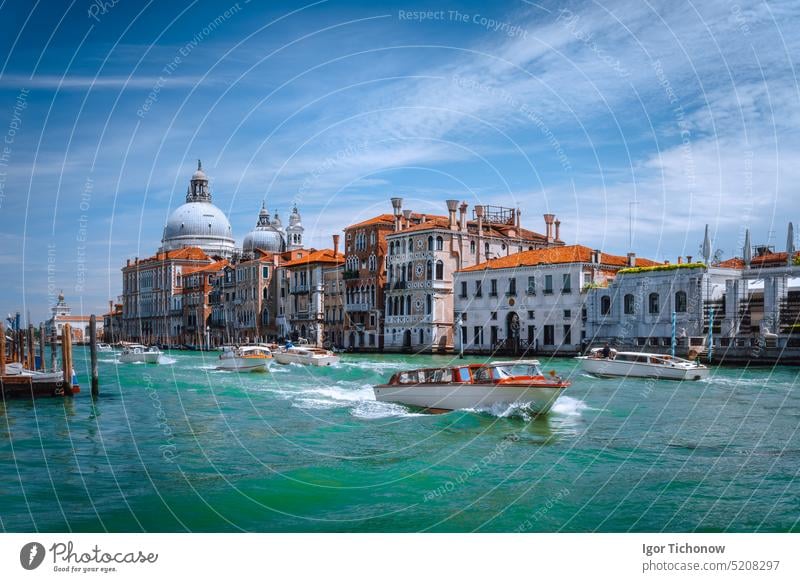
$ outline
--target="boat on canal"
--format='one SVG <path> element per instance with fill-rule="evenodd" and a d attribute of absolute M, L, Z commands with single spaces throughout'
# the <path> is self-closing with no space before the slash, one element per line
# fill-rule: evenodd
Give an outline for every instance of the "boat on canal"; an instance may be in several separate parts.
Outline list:
<path fill-rule="evenodd" d="M 4 376 L 11 377 L 30 378 L 34 384 L 44 383 L 59 382 L 63 380 L 63 372 L 60 371 L 48 372 L 27 369 L 20 363 L 15 362 L 6 364 Z M 73 377 L 73 383 L 78 383 L 73 369 L 72 375 Z"/>
<path fill-rule="evenodd" d="M 270 349 L 264 346 L 258 345 L 234 347 L 226 346 L 219 356 L 218 370 L 224 370 L 246 372 L 266 372 L 273 361 L 273 355 Z"/>
<path fill-rule="evenodd" d="M 543 374 L 538 360 L 518 360 L 459 366 L 417 369 L 397 372 L 384 384 L 374 386 L 375 400 L 396 403 L 436 411 L 490 408 L 496 405 L 518 405 L 535 414 L 546 414 L 562 393 L 571 383 L 552 372 L 548 375 Z"/>
<path fill-rule="evenodd" d="M 295 364 L 315 366 L 329 366 L 338 363 L 340 359 L 338 355 L 326 349 L 305 345 L 298 346 L 288 345 L 273 353 L 274 360 L 281 364 Z"/>
<path fill-rule="evenodd" d="M 126 344 L 119 356 L 119 362 L 124 363 L 146 363 L 159 364 L 162 353 L 157 347 L 150 347 L 139 344 Z"/>
<path fill-rule="evenodd" d="M 583 371 L 598 377 L 630 377 L 681 380 L 701 380 L 709 377 L 709 368 L 695 361 L 684 359 L 670 355 L 638 352 L 620 352 L 610 349 L 606 358 L 603 353 L 604 348 L 595 348 L 586 355 L 577 357 Z"/>
<path fill-rule="evenodd" d="M 97 346 L 97 351 L 100 352 L 112 352 L 114 351 L 113 347 L 109 344 L 105 343 L 98 343 Z"/>

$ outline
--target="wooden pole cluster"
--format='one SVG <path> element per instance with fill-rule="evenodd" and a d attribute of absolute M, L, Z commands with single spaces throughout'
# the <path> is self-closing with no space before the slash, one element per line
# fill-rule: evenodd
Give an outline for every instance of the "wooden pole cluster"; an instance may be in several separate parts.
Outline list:
<path fill-rule="evenodd" d="M 73 395 L 72 384 L 72 357 L 71 334 L 71 328 L 69 324 L 64 324 L 62 331 L 62 365 L 64 380 L 64 394 L 71 396 Z"/>
<path fill-rule="evenodd" d="M 51 329 L 50 342 L 50 349 L 51 371 L 55 372 L 57 369 L 57 329 L 55 324 Z"/>
<path fill-rule="evenodd" d="M 90 318 L 90 349 L 91 371 L 91 393 L 93 398 L 96 398 L 99 394 L 99 376 L 98 369 L 97 346 L 97 326 L 96 317 L 93 313 Z"/>

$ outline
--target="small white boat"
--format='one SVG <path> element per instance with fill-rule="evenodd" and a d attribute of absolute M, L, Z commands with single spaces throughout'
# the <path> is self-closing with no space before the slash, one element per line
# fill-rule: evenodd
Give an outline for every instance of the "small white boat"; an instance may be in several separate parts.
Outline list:
<path fill-rule="evenodd" d="M 225 347 L 219 357 L 218 370 L 225 370 L 247 372 L 262 372 L 267 371 L 273 360 L 273 356 L 268 347 L 257 345 L 234 348 L 235 347 Z"/>
<path fill-rule="evenodd" d="M 139 344 L 127 344 L 119 356 L 119 362 L 124 363 L 135 363 L 139 362 L 159 364 L 162 353 L 157 347 L 149 347 Z"/>
<path fill-rule="evenodd" d="M 98 342 L 97 347 L 98 352 L 114 352 L 113 348 L 110 344 L 104 343 L 99 343 Z"/>
<path fill-rule="evenodd" d="M 582 369 L 587 373 L 601 377 L 631 377 L 682 380 L 699 380 L 707 378 L 709 374 L 709 367 L 696 362 L 668 355 L 636 352 L 618 352 L 612 349 L 607 357 L 603 357 L 603 348 L 594 348 L 587 356 L 578 356 Z"/>
<path fill-rule="evenodd" d="M 326 349 L 309 346 L 287 346 L 278 351 L 273 354 L 275 361 L 281 364 L 289 364 L 294 363 L 303 365 L 324 366 L 329 366 L 339 362 L 339 356 Z"/>
<path fill-rule="evenodd" d="M 475 364 L 456 367 L 434 368 L 405 371 L 394 374 L 388 382 L 374 387 L 376 400 L 399 403 L 432 411 L 491 408 L 497 405 L 518 405 L 536 414 L 546 414 L 570 382 L 552 373 L 548 377 L 543 374 L 536 359 L 485 364 Z"/>
<path fill-rule="evenodd" d="M 22 363 L 11 363 L 6 364 L 5 375 L 10 376 L 14 376 L 31 377 L 34 383 L 43 382 L 57 382 L 63 380 L 63 372 L 59 371 L 51 372 L 46 372 L 30 370 L 23 367 Z M 73 378 L 75 374 L 73 369 Z"/>

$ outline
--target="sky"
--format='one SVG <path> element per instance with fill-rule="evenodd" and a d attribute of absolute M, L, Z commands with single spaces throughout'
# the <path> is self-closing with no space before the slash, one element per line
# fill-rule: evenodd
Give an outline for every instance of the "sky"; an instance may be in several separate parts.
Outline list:
<path fill-rule="evenodd" d="M 302 214 L 307 244 L 321 249 L 346 225 L 392 209 L 388 198 L 401 195 L 405 208 L 444 215 L 446 198 L 521 208 L 523 226 L 543 233 L 543 212 L 558 215 L 563 240 L 618 254 L 631 251 L 658 261 L 699 254 L 705 224 L 709 225 L 715 254 L 722 259 L 740 255 L 745 229 L 750 228 L 753 243 L 785 248 L 787 222 L 799 220 L 800 96 L 796 67 L 800 49 L 800 6 L 797 2 L 695 1 L 495 2 L 398 2 L 322 0 L 316 2 L 75 0 L 71 2 L 0 0 L 0 264 L 6 280 L 0 289 L 0 313 L 19 311 L 40 322 L 62 289 L 74 313 L 103 313 L 121 291 L 121 268 L 128 258 L 150 256 L 157 250 L 169 212 L 181 204 L 198 158 L 210 178 L 214 202 L 228 215 L 238 244 L 255 224 L 262 201 L 285 220 L 294 203 Z"/>

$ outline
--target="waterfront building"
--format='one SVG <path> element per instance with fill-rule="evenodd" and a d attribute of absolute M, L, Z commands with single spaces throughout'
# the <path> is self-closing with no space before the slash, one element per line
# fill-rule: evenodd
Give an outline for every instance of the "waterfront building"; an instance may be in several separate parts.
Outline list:
<path fill-rule="evenodd" d="M 289 336 L 293 338 L 305 338 L 311 343 L 319 346 L 330 345 L 341 342 L 342 327 L 341 278 L 344 260 L 335 244 L 334 249 L 310 250 L 299 257 L 283 264 L 288 284 L 289 298 L 285 305 L 285 316 L 288 324 Z M 330 312 L 339 308 L 340 322 L 331 321 Z M 331 293 L 326 292 L 333 289 Z"/>
<path fill-rule="evenodd" d="M 383 302 L 386 271 L 386 236 L 394 230 L 395 218 L 390 214 L 382 214 L 349 226 L 344 229 L 345 239 L 345 259 L 343 275 L 344 285 L 344 344 L 347 348 L 357 350 L 381 350 L 383 346 Z M 419 221 L 419 217 L 408 216 L 409 221 Z"/>
<path fill-rule="evenodd" d="M 493 259 L 525 251 L 563 245 L 560 235 L 560 222 L 551 214 L 545 214 L 546 235 L 542 235 L 521 227 L 521 210 L 495 206 L 478 205 L 473 209 L 472 218 L 468 218 L 468 205 L 454 200 L 447 200 L 448 216 L 421 216 L 415 225 L 406 218 L 414 213 L 402 209 L 402 198 L 393 198 L 394 221 L 393 232 L 385 237 L 388 250 L 385 301 L 385 350 L 448 351 L 454 348 L 453 317 L 453 289 L 454 275 L 457 271 Z"/>
<path fill-rule="evenodd" d="M 58 338 L 61 338 L 64 324 L 68 323 L 71 327 L 71 338 L 74 343 L 84 343 L 88 341 L 89 335 L 90 315 L 76 315 L 72 314 L 72 309 L 66 302 L 63 292 L 60 292 L 57 299 L 57 303 L 51 308 L 51 316 L 45 323 L 45 333 L 49 338 L 55 329 Z M 102 318 L 97 320 L 97 329 L 98 337 L 102 337 L 103 325 Z"/>
<path fill-rule="evenodd" d="M 117 303 L 109 300 L 109 312 L 102 315 L 103 323 L 103 333 L 102 340 L 107 343 L 114 343 L 120 341 L 122 338 L 123 304 L 121 302 Z"/>
<path fill-rule="evenodd" d="M 586 332 L 584 325 L 586 318 L 585 302 L 590 289 L 605 287 L 620 269 L 627 267 L 656 265 L 653 261 L 636 257 L 633 253 L 623 256 L 611 255 L 580 244 L 525 251 L 489 260 L 457 271 L 454 278 L 454 305 L 458 347 L 467 352 L 493 353 L 498 351 L 516 354 L 525 352 L 572 355 L 579 351 Z"/>
<path fill-rule="evenodd" d="M 238 344 L 272 340 L 277 338 L 278 332 L 276 320 L 278 283 L 274 275 L 282 260 L 281 253 L 264 251 L 256 249 L 249 258 L 238 261 L 233 270 L 235 285 L 231 298 L 233 305 L 233 336 Z"/>
<path fill-rule="evenodd" d="M 154 256 L 144 259 L 128 260 L 122 271 L 123 280 L 122 291 L 123 312 L 122 317 L 122 339 L 129 341 L 164 344 L 178 343 L 183 334 L 182 281 L 183 271 L 207 265 L 213 261 L 202 249 L 195 247 L 186 247 L 178 250 L 156 252 Z"/>
<path fill-rule="evenodd" d="M 181 344 L 208 348 L 212 345 L 210 331 L 211 306 L 209 296 L 214 287 L 215 280 L 228 262 L 226 258 L 200 267 L 185 269 L 182 274 L 182 323 Z"/>
<path fill-rule="evenodd" d="M 232 235 L 230 223 L 224 213 L 212 203 L 212 196 L 209 186 L 209 181 L 198 159 L 198 168 L 191 178 L 184 204 L 175 209 L 170 215 L 164 228 L 160 252 L 167 252 L 189 247 L 198 247 L 211 257 L 230 258 L 235 250 L 235 242 Z"/>
<path fill-rule="evenodd" d="M 673 319 L 678 354 L 706 354 L 711 350 L 732 359 L 749 360 L 763 358 L 773 362 L 782 359 L 800 359 L 800 288 L 800 258 L 793 245 L 793 229 L 790 223 L 786 252 L 778 252 L 766 245 L 751 246 L 749 230 L 746 234 L 742 256 L 719 262 L 710 261 L 710 244 L 707 233 L 702 263 L 679 259 L 678 263 L 638 269 L 623 269 L 608 289 L 596 289 L 587 305 L 588 316 L 587 329 L 589 342 L 597 343 L 611 341 L 620 346 L 640 349 L 645 345 L 649 351 L 668 351 L 672 349 Z"/>

